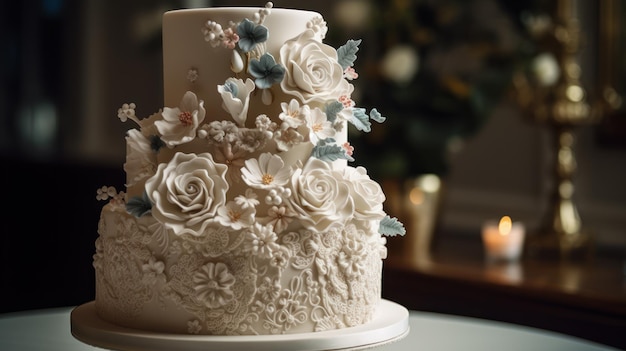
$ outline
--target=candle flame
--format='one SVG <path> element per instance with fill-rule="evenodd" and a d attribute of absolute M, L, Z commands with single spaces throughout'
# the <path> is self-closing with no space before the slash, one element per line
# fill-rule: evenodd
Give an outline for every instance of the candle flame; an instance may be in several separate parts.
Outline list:
<path fill-rule="evenodd" d="M 498 229 L 500 234 L 503 235 L 507 235 L 509 234 L 511 230 L 512 224 L 511 218 L 508 216 L 503 216 L 500 221 L 499 224 Z"/>

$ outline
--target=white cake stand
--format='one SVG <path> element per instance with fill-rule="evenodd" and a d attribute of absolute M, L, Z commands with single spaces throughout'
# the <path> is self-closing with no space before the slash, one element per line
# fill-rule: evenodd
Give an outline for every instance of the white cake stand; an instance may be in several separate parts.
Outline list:
<path fill-rule="evenodd" d="M 307 351 L 334 350 L 361 350 L 375 347 L 399 340 L 409 333 L 409 312 L 405 307 L 387 300 L 382 300 L 373 320 L 363 325 L 344 329 L 310 333 L 275 335 L 243 336 L 212 336 L 156 333 L 121 327 L 103 320 L 97 315 L 94 301 L 76 307 L 71 313 L 71 332 L 75 338 L 89 345 L 112 350 L 127 351 L 167 351 L 174 350 L 189 351 L 215 349 L 227 351 L 231 350 L 282 351 L 300 350 Z"/>

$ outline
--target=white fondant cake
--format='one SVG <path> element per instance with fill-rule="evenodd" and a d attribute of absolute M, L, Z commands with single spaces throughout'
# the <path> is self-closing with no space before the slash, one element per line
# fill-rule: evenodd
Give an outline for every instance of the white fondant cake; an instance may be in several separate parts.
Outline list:
<path fill-rule="evenodd" d="M 402 225 L 383 211 L 384 195 L 379 185 L 368 177 L 365 168 L 348 166 L 353 151 L 346 139 L 348 122 L 361 131 L 369 131 L 372 119 L 380 123 L 385 119 L 374 109 L 367 114 L 351 100 L 351 80 L 357 77 L 352 67 L 360 41 L 350 40 L 337 50 L 323 43 L 327 27 L 319 13 L 273 8 L 270 2 L 263 8 L 210 8 L 167 12 L 163 18 L 163 38 L 165 106 L 161 111 L 141 120 L 135 114 L 135 104 L 124 104 L 117 113 L 122 121 L 133 120 L 140 128 L 127 131 L 126 192 L 117 192 L 112 186 L 98 189 L 98 199 L 108 200 L 101 213 L 94 262 L 96 274 L 96 307 L 99 317 L 121 326 L 158 332 L 227 335 L 313 332 L 359 325 L 370 320 L 380 300 L 382 261 L 386 256 L 385 235 L 405 234 Z"/>

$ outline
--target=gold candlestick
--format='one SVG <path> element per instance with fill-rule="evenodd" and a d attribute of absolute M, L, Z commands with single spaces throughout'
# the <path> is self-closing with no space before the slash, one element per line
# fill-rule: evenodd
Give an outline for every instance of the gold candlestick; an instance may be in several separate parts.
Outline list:
<path fill-rule="evenodd" d="M 569 256 L 580 253 L 588 253 L 592 242 L 592 236 L 583 227 L 573 196 L 575 188 L 573 180 L 577 165 L 574 150 L 575 128 L 597 122 L 599 115 L 597 109 L 589 104 L 586 92 L 580 81 L 581 69 L 577 56 L 580 50 L 580 27 L 575 0 L 558 0 L 553 18 L 553 27 L 545 38 L 546 50 L 552 53 L 557 61 L 562 75 L 554 86 L 542 86 L 531 81 L 521 74 L 516 76 L 515 82 L 518 99 L 528 119 L 548 128 L 553 139 L 553 161 L 552 172 L 553 182 L 549 202 L 549 207 L 540 228 L 534 233 L 530 233 L 527 243 L 527 252 L 532 255 L 548 253 Z"/>

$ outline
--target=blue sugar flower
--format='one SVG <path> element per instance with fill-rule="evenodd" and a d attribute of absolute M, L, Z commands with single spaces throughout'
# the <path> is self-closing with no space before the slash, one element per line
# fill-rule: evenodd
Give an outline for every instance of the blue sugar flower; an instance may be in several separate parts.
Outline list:
<path fill-rule="evenodd" d="M 249 65 L 249 72 L 255 79 L 256 86 L 260 89 L 265 89 L 270 88 L 273 84 L 281 82 L 284 77 L 286 70 L 283 66 L 277 63 L 271 54 L 265 53 L 260 58 L 260 60 L 252 59 Z"/>
<path fill-rule="evenodd" d="M 249 20 L 245 18 L 237 27 L 237 33 L 239 37 L 238 45 L 241 50 L 246 53 L 250 51 L 259 43 L 265 42 L 268 38 L 268 30 L 265 26 L 261 25 L 257 25 Z"/>

